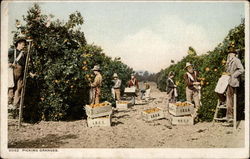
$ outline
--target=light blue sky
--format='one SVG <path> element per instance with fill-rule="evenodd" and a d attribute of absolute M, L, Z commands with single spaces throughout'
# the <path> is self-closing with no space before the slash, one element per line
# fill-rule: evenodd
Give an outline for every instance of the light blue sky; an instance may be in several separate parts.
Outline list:
<path fill-rule="evenodd" d="M 39 3 L 43 13 L 56 15 L 54 19 L 59 19 L 67 21 L 69 14 L 79 10 L 84 18 L 85 22 L 82 28 L 85 34 L 88 43 L 93 43 L 102 47 L 107 55 L 114 57 L 121 56 L 122 60 L 136 70 L 148 70 L 152 72 L 156 72 L 163 68 L 167 67 L 170 63 L 170 59 L 179 60 L 186 55 L 188 46 L 192 46 L 201 54 L 213 49 L 216 45 L 224 39 L 230 29 L 240 24 L 241 18 L 244 18 L 244 2 L 189 2 L 185 3 L 181 2 L 53 2 Z M 21 16 L 27 13 L 27 9 L 31 7 L 32 3 L 23 2 L 19 3 L 10 3 L 9 8 L 9 29 L 14 30 L 15 19 L 22 19 Z M 9 37 L 12 37 L 9 30 Z"/>

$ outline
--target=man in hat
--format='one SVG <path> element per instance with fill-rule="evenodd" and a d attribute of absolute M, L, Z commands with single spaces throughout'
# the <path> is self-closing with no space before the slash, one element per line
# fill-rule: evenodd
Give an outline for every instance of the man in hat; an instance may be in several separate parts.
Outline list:
<path fill-rule="evenodd" d="M 10 101 L 8 101 L 11 106 L 12 103 L 15 108 L 16 108 L 18 103 L 19 103 L 21 96 L 21 91 L 23 87 L 23 76 L 26 58 L 24 53 L 23 50 L 26 44 L 26 40 L 23 38 L 19 38 L 15 43 L 15 47 L 14 49 L 10 48 L 8 52 L 8 59 L 9 71 L 10 77 L 13 73 L 13 78 L 9 79 L 8 99 Z"/>
<path fill-rule="evenodd" d="M 114 80 L 113 81 L 114 84 L 112 88 L 113 92 L 112 90 L 113 94 L 114 99 L 118 100 L 119 102 L 120 98 L 120 93 L 121 81 L 118 77 L 117 73 L 114 73 L 113 76 Z"/>
<path fill-rule="evenodd" d="M 223 101 L 221 102 L 225 102 L 226 101 L 227 110 L 226 115 L 226 117 L 229 122 L 233 121 L 233 108 L 234 100 L 233 96 L 237 87 L 239 87 L 239 76 L 244 73 L 244 68 L 240 60 L 236 57 L 237 53 L 235 49 L 233 47 L 229 47 L 228 49 L 228 53 L 226 65 L 225 71 L 226 70 L 224 74 L 228 75 L 230 76 L 228 85 L 226 91 L 226 96 L 225 98 L 221 98 L 219 99 Z"/>
<path fill-rule="evenodd" d="M 134 74 L 131 74 L 131 78 L 129 82 L 128 81 L 128 86 L 131 87 L 136 87 L 137 91 L 139 88 L 138 80 L 135 78 Z"/>
<path fill-rule="evenodd" d="M 188 62 L 187 61 L 185 69 L 188 71 L 184 74 L 184 79 L 187 86 L 186 87 L 186 98 L 188 102 L 192 102 L 193 99 L 195 106 L 195 112 L 194 116 L 196 117 L 198 109 L 199 109 L 200 105 L 200 83 L 198 79 L 198 71 L 197 71 L 193 69 L 193 65 Z"/>
<path fill-rule="evenodd" d="M 102 75 L 100 73 L 100 67 L 98 66 L 93 66 L 95 67 L 91 70 L 93 70 L 95 75 L 96 75 L 93 83 L 90 84 L 90 87 L 91 85 L 93 91 L 92 95 L 93 95 L 92 99 L 91 104 L 98 104 L 100 99 L 101 91 L 102 79 Z"/>

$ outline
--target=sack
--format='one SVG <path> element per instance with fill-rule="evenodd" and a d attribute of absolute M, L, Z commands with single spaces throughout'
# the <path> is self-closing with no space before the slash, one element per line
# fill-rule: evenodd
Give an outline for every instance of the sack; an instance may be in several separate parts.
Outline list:
<path fill-rule="evenodd" d="M 13 68 L 9 67 L 8 70 L 8 86 L 9 88 L 13 88 L 15 86 L 14 81 L 14 77 Z"/>
<path fill-rule="evenodd" d="M 222 75 L 219 79 L 216 86 L 215 91 L 216 93 L 223 94 L 226 90 L 227 87 L 229 83 L 230 76 L 226 75 Z"/>

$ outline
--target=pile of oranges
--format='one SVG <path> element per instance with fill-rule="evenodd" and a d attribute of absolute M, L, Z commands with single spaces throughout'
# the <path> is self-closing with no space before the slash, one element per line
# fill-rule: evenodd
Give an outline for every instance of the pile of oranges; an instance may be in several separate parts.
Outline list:
<path fill-rule="evenodd" d="M 116 103 L 121 104 L 128 104 L 130 102 L 124 101 L 119 101 Z"/>
<path fill-rule="evenodd" d="M 174 104 L 177 106 L 190 106 L 191 104 L 187 102 L 178 102 Z"/>
<path fill-rule="evenodd" d="M 110 104 L 106 102 L 103 103 L 95 104 L 91 104 L 90 107 L 92 108 L 106 106 Z"/>
<path fill-rule="evenodd" d="M 145 112 L 149 114 L 149 113 L 153 113 L 159 111 L 160 109 L 156 107 L 157 108 L 154 108 L 148 109 L 143 112 Z"/>

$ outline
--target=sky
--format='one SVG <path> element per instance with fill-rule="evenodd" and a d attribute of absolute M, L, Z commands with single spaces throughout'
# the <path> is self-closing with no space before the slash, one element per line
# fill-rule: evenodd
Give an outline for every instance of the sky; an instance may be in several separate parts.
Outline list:
<path fill-rule="evenodd" d="M 55 15 L 53 20 L 58 19 L 67 21 L 69 14 L 79 10 L 84 19 L 84 23 L 81 27 L 89 44 L 94 44 L 102 47 L 104 51 L 108 56 L 115 57 L 121 57 L 122 61 L 131 67 L 135 70 L 146 70 L 150 72 L 155 73 L 169 66 L 171 60 L 180 61 L 187 53 L 188 47 L 191 46 L 196 50 L 199 55 L 215 48 L 226 36 L 229 30 L 240 24 L 241 19 L 245 17 L 245 2 L 155 2 L 44 2 L 38 3 L 41 7 L 42 13 Z M 10 2 L 8 7 L 9 9 L 9 44 L 12 38 L 11 30 L 15 30 L 15 19 L 22 20 L 22 15 L 26 15 L 28 9 L 34 4 L 30 2 Z"/>

